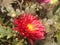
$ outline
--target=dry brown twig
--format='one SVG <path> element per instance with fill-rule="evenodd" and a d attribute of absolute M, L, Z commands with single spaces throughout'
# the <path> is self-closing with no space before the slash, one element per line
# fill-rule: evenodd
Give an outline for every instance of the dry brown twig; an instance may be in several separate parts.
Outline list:
<path fill-rule="evenodd" d="M 16 0 L 18 3 L 20 7 L 20 11 L 22 11 L 22 5 L 24 1 L 25 0 L 21 0 L 21 4 L 18 0 Z"/>

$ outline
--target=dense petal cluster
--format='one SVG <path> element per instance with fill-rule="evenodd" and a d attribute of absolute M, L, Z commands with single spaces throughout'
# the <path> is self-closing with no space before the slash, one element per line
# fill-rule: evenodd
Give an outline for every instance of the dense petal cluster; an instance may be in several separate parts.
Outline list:
<path fill-rule="evenodd" d="M 42 3 L 46 3 L 50 1 L 51 0 L 37 0 L 37 2 L 41 4 Z"/>
<path fill-rule="evenodd" d="M 32 44 L 33 44 L 33 41 L 31 40 L 39 40 L 44 38 L 44 28 L 41 23 L 36 17 L 31 15 L 32 14 L 24 14 L 20 15 L 18 18 L 14 18 L 13 20 L 13 23 L 15 26 L 13 29 L 16 31 L 20 32 L 20 36 L 24 37 L 26 39 Z"/>

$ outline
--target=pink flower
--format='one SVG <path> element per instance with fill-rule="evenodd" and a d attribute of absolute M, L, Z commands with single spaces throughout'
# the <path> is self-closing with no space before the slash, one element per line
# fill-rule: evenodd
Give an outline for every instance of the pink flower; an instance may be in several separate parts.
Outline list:
<path fill-rule="evenodd" d="M 20 33 L 20 37 L 21 36 L 28 40 L 30 44 L 31 43 L 33 45 L 33 40 L 36 40 L 34 41 L 39 40 L 40 40 L 44 38 L 44 28 L 41 23 L 36 17 L 31 15 L 32 14 L 24 14 L 20 15 L 18 18 L 14 18 L 13 21 L 14 26 L 15 24 L 14 30 L 19 32 Z"/>
<path fill-rule="evenodd" d="M 51 0 L 37 0 L 37 2 L 41 4 L 42 3 L 46 3 L 50 1 Z"/>

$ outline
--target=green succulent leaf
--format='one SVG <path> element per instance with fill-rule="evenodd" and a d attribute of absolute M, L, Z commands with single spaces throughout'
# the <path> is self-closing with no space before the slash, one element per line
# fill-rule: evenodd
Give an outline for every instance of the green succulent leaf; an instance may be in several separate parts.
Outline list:
<path fill-rule="evenodd" d="M 55 36 L 57 39 L 58 45 L 60 45 L 60 33 L 58 32 Z"/>

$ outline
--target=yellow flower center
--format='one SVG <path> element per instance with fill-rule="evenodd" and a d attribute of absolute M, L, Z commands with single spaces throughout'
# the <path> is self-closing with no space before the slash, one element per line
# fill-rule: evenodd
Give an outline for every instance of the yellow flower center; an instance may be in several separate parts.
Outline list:
<path fill-rule="evenodd" d="M 27 26 L 30 31 L 32 31 L 32 26 L 33 25 L 29 24 Z"/>

